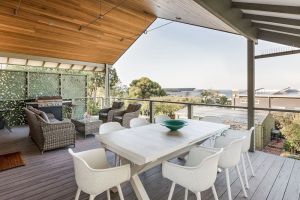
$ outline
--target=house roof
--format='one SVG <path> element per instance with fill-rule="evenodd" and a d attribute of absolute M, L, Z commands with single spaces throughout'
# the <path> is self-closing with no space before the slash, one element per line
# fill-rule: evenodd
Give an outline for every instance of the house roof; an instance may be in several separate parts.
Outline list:
<path fill-rule="evenodd" d="M 9 1 L 0 1 L 0 52 L 4 52 L 62 59 L 84 61 L 84 62 L 113 64 L 123 54 L 157 17 L 194 25 L 242 35 L 254 41 L 260 39 L 300 47 L 299 35 L 300 31 L 300 2 L 296 0 L 285 0 L 284 3 L 280 0 L 224 0 L 175 0 L 169 1 L 159 0 L 62 0 L 11 0 Z"/>

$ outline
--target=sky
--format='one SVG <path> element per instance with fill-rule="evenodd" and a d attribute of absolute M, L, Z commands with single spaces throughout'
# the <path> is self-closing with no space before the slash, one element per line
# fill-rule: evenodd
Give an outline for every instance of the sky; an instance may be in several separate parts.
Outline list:
<path fill-rule="evenodd" d="M 145 76 L 157 82 L 164 88 L 188 87 L 202 89 L 245 89 L 247 86 L 247 46 L 247 42 L 245 38 L 241 36 L 199 27 L 175 22 L 151 32 L 142 35 L 125 53 L 114 65 L 123 84 L 129 85 L 132 80 Z M 300 89 L 300 54 L 262 59 L 256 60 L 256 88 L 277 89 L 282 89 L 288 87 Z M 277 48 L 290 48 L 286 46 L 263 41 L 259 41 L 256 47 L 256 54 Z M 148 28 L 151 29 L 169 22 L 162 19 L 158 19 Z"/>

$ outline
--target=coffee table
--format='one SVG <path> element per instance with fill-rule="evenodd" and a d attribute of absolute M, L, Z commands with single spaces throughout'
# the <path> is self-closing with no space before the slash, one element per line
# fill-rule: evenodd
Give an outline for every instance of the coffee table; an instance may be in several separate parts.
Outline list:
<path fill-rule="evenodd" d="M 85 119 L 71 119 L 71 121 L 75 126 L 76 131 L 84 135 L 85 139 L 88 134 L 94 134 L 99 132 L 99 128 L 102 123 L 102 120 L 97 119 L 92 117 L 93 118 Z"/>

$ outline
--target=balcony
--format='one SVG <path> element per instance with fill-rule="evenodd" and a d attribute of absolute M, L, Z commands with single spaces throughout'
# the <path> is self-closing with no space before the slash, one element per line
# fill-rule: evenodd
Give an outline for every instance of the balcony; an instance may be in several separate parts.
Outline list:
<path fill-rule="evenodd" d="M 66 147 L 72 147 L 76 153 L 102 147 L 111 152 L 106 152 L 109 163 L 113 166 L 115 157 L 112 152 L 119 154 L 122 162 L 127 161 L 132 172 L 122 186 L 125 198 L 129 200 L 160 200 L 168 198 L 171 182 L 162 176 L 161 162 L 170 160 L 178 164 L 183 164 L 182 153 L 188 153 L 192 147 L 197 146 L 221 133 L 224 127 L 235 126 L 238 121 L 238 128 L 249 129 L 256 126 L 256 136 L 249 137 L 250 149 L 250 156 L 256 176 L 251 178 L 250 167 L 246 166 L 249 180 L 248 199 L 269 200 L 300 200 L 300 160 L 269 154 L 261 151 L 271 137 L 270 132 L 271 127 L 266 125 L 266 120 L 273 122 L 269 117 L 272 112 L 284 112 L 299 113 L 292 102 L 287 107 L 278 107 L 277 103 L 281 98 L 261 98 L 259 103 L 255 98 L 255 60 L 299 53 L 300 43 L 299 35 L 300 25 L 299 2 L 292 0 L 281 1 L 235 0 L 184 0 L 180 1 L 146 0 L 116 0 L 112 1 L 88 0 L 49 0 L 13 0 L 0 2 L 0 143 L 1 167 L 5 160 L 5 155 L 14 152 L 21 153 L 25 165 L 0 171 L 0 199 L 7 200 L 39 199 L 54 200 L 74 199 L 78 184 L 75 179 L 72 157 L 68 152 Z M 133 139 L 139 138 L 141 143 L 129 143 L 128 147 L 140 147 L 128 157 L 129 150 L 121 146 L 126 137 L 120 139 L 115 137 L 113 142 L 119 140 L 119 149 L 92 136 L 85 137 L 76 133 L 75 126 L 70 119 L 83 117 L 83 113 L 91 109 L 96 110 L 110 105 L 110 74 L 112 67 L 140 36 L 173 23 L 173 21 L 197 26 L 237 35 L 245 38 L 247 57 L 247 94 L 232 105 L 211 105 L 200 103 L 179 102 L 139 99 L 120 99 L 142 103 L 148 106 L 146 116 L 151 124 L 155 116 L 155 104 L 179 104 L 182 109 L 172 113 L 172 117 L 187 118 L 189 122 L 201 124 L 198 120 L 209 113 L 214 115 L 219 114 L 224 118 L 223 123 L 202 123 L 202 127 L 192 127 L 186 140 L 184 133 L 176 138 L 166 134 L 158 135 L 159 131 L 150 132 L 160 136 L 159 140 L 147 140 L 149 135 L 144 138 L 134 134 Z M 259 39 L 293 47 L 290 51 L 277 51 L 255 56 L 255 46 Z M 230 181 L 232 197 L 236 200 L 245 199 L 236 171 L 230 169 Z M 222 172 L 217 174 L 215 185 L 218 199 L 228 199 L 227 195 L 226 176 Z M 36 103 L 38 108 L 59 107 L 58 111 L 47 115 L 39 110 L 34 113 L 27 112 L 26 108 Z M 104 96 L 102 100 L 97 99 L 97 93 L 88 95 L 88 89 L 98 82 L 103 83 L 100 88 Z M 171 21 L 165 24 L 149 30 L 149 26 L 159 17 Z M 184 199 L 184 187 L 176 186 L 174 199 Z M 59 96 L 59 103 L 46 103 L 42 96 Z M 202 192 L 202 199 L 214 199 L 211 189 Z M 115 188 L 106 188 L 114 200 L 119 198 Z M 94 199 L 94 194 L 81 194 L 80 199 Z M 41 139 L 34 141 L 30 131 L 38 132 Z M 144 163 L 135 158 L 146 152 L 155 152 L 142 158 Z M 93 127 L 93 133 L 99 133 L 100 120 Z M 28 128 L 32 115 L 35 122 L 33 130 Z M 213 127 L 223 127 L 197 133 L 202 128 Z M 57 118 L 69 118 L 67 122 L 57 123 Z M 158 129 L 165 128 L 159 125 L 148 124 L 148 128 L 154 126 Z M 106 199 L 106 194 L 100 194 L 96 199 Z M 162 148 L 149 148 L 152 144 L 161 145 Z M 2 129 L 4 119 L 8 124 L 7 129 Z M 88 85 L 88 79 L 94 74 L 92 84 Z M 263 101 L 268 108 L 256 106 Z M 39 145 L 46 141 L 48 145 L 45 149 Z M 17 159 L 11 159 L 8 163 L 14 165 Z M 151 144 L 144 149 L 144 141 Z M 196 199 L 195 195 L 189 195 L 190 200 Z M 28 114 L 26 122 L 24 110 Z M 112 131 L 110 136 L 118 131 Z"/>
<path fill-rule="evenodd" d="M 13 128 L 11 134 L 0 130 L 0 154 L 10 152 L 21 151 L 26 162 L 26 166 L 6 171 L 0 172 L 1 185 L 0 183 L 1 198 L 18 200 L 29 199 L 51 199 L 74 199 L 77 187 L 74 177 L 72 157 L 68 153 L 66 149 L 51 151 L 41 155 L 35 144 L 27 137 L 28 127 L 21 127 L 19 128 Z M 300 165 L 300 161 L 273 155 L 258 151 L 254 153 L 250 153 L 256 176 L 249 179 L 250 189 L 248 191 L 249 199 L 298 199 L 299 189 Z M 162 177 L 160 165 L 140 175 L 142 181 L 149 195 L 150 199 L 156 200 L 167 199 L 168 193 L 172 182 Z M 92 136 L 85 139 L 81 137 L 77 138 L 76 147 L 73 151 L 81 151 L 100 147 L 99 142 Z M 244 199 L 236 173 L 233 169 L 230 173 L 233 199 L 240 200 Z M 219 173 L 215 184 L 219 199 L 227 199 L 226 186 L 224 173 Z M 124 198 L 132 200 L 137 199 L 129 183 L 123 185 Z M 184 188 L 177 186 L 175 190 L 174 199 L 183 199 L 184 192 Z M 202 193 L 202 199 L 213 200 L 211 189 Z M 109 162 L 114 163 L 114 156 L 108 152 Z M 88 199 L 88 195 L 82 194 L 80 199 Z M 95 199 L 104 199 L 107 197 L 103 194 Z M 113 194 L 111 199 L 119 199 L 117 194 Z M 181 162 L 174 158 L 173 162 Z M 192 194 L 189 199 L 195 199 Z"/>

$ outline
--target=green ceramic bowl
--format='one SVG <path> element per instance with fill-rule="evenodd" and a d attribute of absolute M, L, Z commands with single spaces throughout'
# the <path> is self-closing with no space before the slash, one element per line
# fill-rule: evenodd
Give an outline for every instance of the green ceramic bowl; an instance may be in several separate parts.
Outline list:
<path fill-rule="evenodd" d="M 172 131 L 178 131 L 176 130 L 180 129 L 188 124 L 186 121 L 180 120 L 167 120 L 162 123 L 160 124 L 167 127 L 168 128 Z"/>

